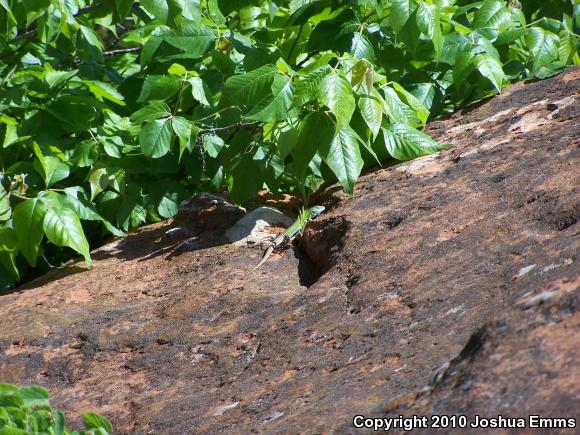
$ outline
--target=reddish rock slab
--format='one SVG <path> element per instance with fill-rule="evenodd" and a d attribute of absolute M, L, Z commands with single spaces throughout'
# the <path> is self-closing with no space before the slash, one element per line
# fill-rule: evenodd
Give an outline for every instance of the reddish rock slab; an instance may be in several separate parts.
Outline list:
<path fill-rule="evenodd" d="M 443 142 L 455 144 L 451 150 L 392 167 L 372 170 L 362 177 L 352 199 L 333 186 L 318 196 L 329 210 L 311 224 L 301 245 L 275 255 L 253 274 L 248 273 L 261 257 L 259 248 L 225 245 L 219 224 L 202 233 L 193 205 L 186 216 L 194 223 L 184 232 L 166 231 L 184 223 L 184 218 L 151 226 L 94 252 L 95 267 L 88 272 L 80 262 L 67 265 L 0 298 L 0 382 L 38 383 L 52 390 L 55 404 L 76 422 L 81 412 L 91 410 L 107 415 L 119 433 L 159 434 L 235 432 L 296 433 L 357 432 L 352 425 L 354 415 L 382 418 L 452 414 L 492 417 L 580 417 L 580 291 L 579 287 L 580 147 L 580 68 L 544 81 L 511 86 L 502 95 L 429 126 L 428 131 Z M 203 221 L 215 223 L 206 209 L 202 209 Z M 542 433 L 559 433 L 562 428 L 544 428 Z M 228 223 L 235 211 L 221 214 Z"/>

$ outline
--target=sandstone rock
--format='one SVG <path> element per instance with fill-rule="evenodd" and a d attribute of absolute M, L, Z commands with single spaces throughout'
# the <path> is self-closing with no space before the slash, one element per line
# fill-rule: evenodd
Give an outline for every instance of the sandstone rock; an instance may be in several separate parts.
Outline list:
<path fill-rule="evenodd" d="M 580 198 L 580 68 L 547 80 L 509 87 L 502 95 L 430 125 L 428 131 L 441 141 L 453 143 L 454 148 L 419 160 L 368 172 L 360 181 L 352 200 L 333 185 L 317 198 L 329 209 L 308 228 L 302 243 L 270 259 L 256 274 L 246 274 L 262 257 L 258 247 L 232 246 L 215 236 L 220 225 L 201 228 L 194 222 L 195 243 L 178 255 L 171 255 L 173 247 L 191 234 L 168 240 L 163 235 L 177 223 L 167 222 L 144 228 L 122 241 L 94 252 L 95 269 L 85 271 L 81 262 L 67 265 L 0 298 L 0 382 L 37 383 L 50 388 L 56 405 L 77 420 L 81 411 L 94 410 L 110 418 L 119 433 L 164 433 L 271 432 L 288 433 L 355 432 L 352 422 L 355 415 L 384 418 L 454 414 L 490 417 L 580 417 L 580 294 L 578 272 Z M 203 208 L 206 223 L 214 222 L 214 216 Z M 560 432 L 558 428 L 545 428 L 542 433 Z"/>

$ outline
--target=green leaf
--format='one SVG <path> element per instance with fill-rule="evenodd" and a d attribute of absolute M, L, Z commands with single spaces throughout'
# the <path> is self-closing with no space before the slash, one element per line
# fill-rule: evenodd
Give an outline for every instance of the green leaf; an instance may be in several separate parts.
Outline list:
<path fill-rule="evenodd" d="M 186 68 L 180 64 L 174 63 L 169 67 L 168 72 L 169 74 L 174 75 L 181 77 L 182 77 L 186 76 L 187 72 Z"/>
<path fill-rule="evenodd" d="M 151 101 L 148 105 L 143 107 L 134 113 L 130 116 L 130 120 L 135 123 L 139 123 L 153 121 L 157 119 L 171 115 L 171 110 L 167 104 L 162 101 Z"/>
<path fill-rule="evenodd" d="M 21 141 L 21 138 L 18 137 L 18 129 L 17 125 L 13 124 L 9 124 L 6 126 L 6 130 L 2 148 L 7 148 Z"/>
<path fill-rule="evenodd" d="M 496 58 L 487 54 L 481 54 L 474 57 L 473 62 L 476 68 L 481 74 L 481 75 L 489 80 L 497 90 L 499 92 L 501 92 L 502 84 L 503 80 L 505 77 L 501 64 Z"/>
<path fill-rule="evenodd" d="M 42 387 L 35 385 L 31 385 L 20 388 L 20 394 L 24 401 L 24 406 L 29 407 L 45 406 L 49 406 L 49 397 L 48 390 Z"/>
<path fill-rule="evenodd" d="M 296 92 L 295 105 L 299 106 L 317 97 L 321 80 L 331 71 L 330 65 L 323 65 L 303 75 L 301 75 L 299 80 L 296 85 Z"/>
<path fill-rule="evenodd" d="M 212 158 L 216 158 L 225 145 L 224 141 L 218 136 L 214 134 L 207 134 L 203 135 L 202 142 L 203 147 L 207 154 Z"/>
<path fill-rule="evenodd" d="M 200 28 L 199 27 L 201 23 L 202 15 L 201 4 L 201 0 L 183 0 L 182 14 L 186 19 L 191 20 L 196 28 Z"/>
<path fill-rule="evenodd" d="M 387 150 L 392 157 L 398 160 L 408 160 L 427 155 L 445 148 L 445 146 L 439 144 L 427 135 L 406 124 L 394 123 L 383 128 L 384 139 Z"/>
<path fill-rule="evenodd" d="M 455 65 L 456 60 L 460 53 L 467 51 L 467 47 L 469 44 L 469 39 L 464 35 L 456 32 L 452 32 L 444 35 L 444 44 L 442 53 L 438 61 L 451 65 Z"/>
<path fill-rule="evenodd" d="M 115 0 L 114 2 L 116 7 L 117 17 L 120 19 L 124 18 L 122 17 L 127 17 L 130 11 L 133 4 L 133 0 Z"/>
<path fill-rule="evenodd" d="M 528 28 L 519 28 L 511 29 L 501 32 L 494 43 L 496 45 L 504 45 L 512 42 L 518 39 L 527 33 Z"/>
<path fill-rule="evenodd" d="M 0 114 L 0 123 L 5 123 L 3 124 L 15 126 L 18 124 L 18 121 L 15 119 L 5 114 Z"/>
<path fill-rule="evenodd" d="M 381 127 L 383 111 L 383 105 L 381 101 L 380 96 L 371 94 L 367 96 L 360 96 L 358 104 L 360 112 L 365 122 L 369 128 L 372 134 L 373 140 L 376 139 Z M 377 93 L 379 93 L 375 90 L 373 91 Z"/>
<path fill-rule="evenodd" d="M 83 256 L 87 264 L 91 267 L 93 262 L 90 258 L 89 245 L 84 233 L 83 229 L 78 216 L 74 211 L 64 208 L 49 208 L 44 216 L 43 225 L 44 231 L 46 236 L 49 241 L 59 247 L 68 246 Z"/>
<path fill-rule="evenodd" d="M 231 176 L 229 180 L 228 186 L 231 198 L 235 203 L 240 204 L 252 198 L 263 187 L 263 181 L 260 176 L 260 168 L 258 162 L 252 159 L 248 156 L 244 156 L 238 164 L 233 168 Z"/>
<path fill-rule="evenodd" d="M 430 113 L 423 103 L 418 100 L 414 95 L 409 92 L 396 82 L 392 82 L 392 86 L 403 102 L 416 111 L 416 115 L 420 120 L 423 127 L 426 123 Z"/>
<path fill-rule="evenodd" d="M 55 183 L 68 177 L 70 173 L 69 167 L 58 158 L 53 156 L 45 156 L 42 152 L 37 144 L 35 144 L 34 149 L 37 159 L 35 162 L 34 166 L 38 173 L 43 177 L 46 187 L 49 187 Z"/>
<path fill-rule="evenodd" d="M 307 115 L 303 121 L 296 146 L 292 153 L 297 177 L 300 183 L 304 182 L 306 175 L 306 171 L 310 162 L 320 147 L 329 146 L 335 135 L 335 126 L 331 117 L 323 112 L 314 112 Z"/>
<path fill-rule="evenodd" d="M 121 158 L 121 154 L 120 150 L 124 145 L 123 141 L 122 141 L 121 137 L 117 136 L 98 136 L 98 138 L 102 144 L 106 154 L 111 157 L 116 158 Z"/>
<path fill-rule="evenodd" d="M 9 220 L 11 216 L 11 207 L 9 198 L 7 193 L 5 189 L 1 183 L 0 186 L 0 223 Z"/>
<path fill-rule="evenodd" d="M 348 51 L 352 48 L 352 40 L 355 33 L 360 32 L 361 28 L 361 23 L 354 9 L 350 8 L 346 8 L 336 16 L 330 20 L 324 20 L 317 24 L 311 33 L 308 39 L 307 50 L 317 50 L 321 51 L 326 50 L 333 50 L 340 53 Z"/>
<path fill-rule="evenodd" d="M 473 25 L 476 29 L 487 28 L 491 28 L 500 31 L 500 32 L 506 30 L 511 24 L 511 14 L 508 8 L 506 8 L 505 1 L 495 0 L 486 0 L 479 9 L 475 12 Z"/>
<path fill-rule="evenodd" d="M 90 201 L 92 202 L 96 196 L 108 187 L 110 187 L 118 192 L 122 194 L 125 188 L 125 172 L 122 168 L 112 167 L 101 167 L 99 168 L 95 168 L 89 173 L 88 179 L 91 189 L 91 196 Z"/>
<path fill-rule="evenodd" d="M 20 395 L 19 388 L 15 385 L 3 383 L 0 383 L 0 395 L 14 395 L 18 396 Z"/>
<path fill-rule="evenodd" d="M 45 156 L 44 161 L 45 174 L 44 175 L 45 179 L 46 187 L 50 187 L 57 182 L 64 179 L 68 177 L 70 173 L 70 170 L 68 166 L 60 161 L 57 157 Z"/>
<path fill-rule="evenodd" d="M 181 159 L 182 154 L 186 149 L 191 152 L 193 148 L 193 145 L 191 141 L 193 124 L 185 118 L 181 117 L 175 117 L 171 120 L 172 128 L 173 130 L 178 137 L 180 146 L 179 158 Z"/>
<path fill-rule="evenodd" d="M 348 125 L 356 106 L 355 101 L 350 83 L 343 77 L 337 73 L 332 72 L 322 79 L 318 93 L 318 96 L 322 103 L 328 107 L 336 117 L 339 126 Z"/>
<path fill-rule="evenodd" d="M 392 0 L 391 5 L 391 10 L 389 18 L 390 19 L 390 23 L 394 31 L 398 33 L 403 27 L 406 23 L 409 18 L 412 14 L 418 7 L 417 3 L 413 0 Z"/>
<path fill-rule="evenodd" d="M 83 59 L 90 60 L 96 62 L 103 62 L 103 45 L 96 33 L 92 28 L 82 25 L 79 28 L 77 45 L 79 49 L 79 56 Z"/>
<path fill-rule="evenodd" d="M 84 424 L 87 429 L 94 429 L 101 428 L 105 429 L 108 433 L 112 434 L 113 428 L 110 422 L 105 418 L 97 414 L 91 413 L 85 413 L 82 415 Z"/>
<path fill-rule="evenodd" d="M 353 88 L 356 87 L 362 83 L 369 69 L 370 63 L 365 60 L 360 60 L 354 64 L 354 65 L 351 69 L 351 79 L 350 83 Z"/>
<path fill-rule="evenodd" d="M 137 102 L 145 102 L 151 100 L 167 100 L 176 95 L 180 88 L 182 83 L 181 78 L 171 75 L 161 76 L 154 75 L 147 77 L 143 85 L 142 90 Z"/>
<path fill-rule="evenodd" d="M 117 219 L 118 225 L 126 231 L 132 228 L 138 227 L 138 226 L 146 221 L 147 214 L 147 210 L 144 206 L 144 196 L 140 187 L 133 183 L 129 183 L 126 189 L 126 193 L 122 200 L 122 203 L 118 211 L 116 219 Z"/>
<path fill-rule="evenodd" d="M 54 431 L 54 435 L 65 435 L 65 418 L 64 414 L 60 411 L 55 410 L 54 412 L 53 410 Z"/>
<path fill-rule="evenodd" d="M 322 12 L 325 8 L 330 6 L 331 2 L 328 0 L 315 0 L 303 5 L 296 10 L 294 12 L 290 17 L 287 22 L 287 26 L 292 26 L 301 25 L 307 22 L 309 18 Z"/>
<path fill-rule="evenodd" d="M 92 97 L 85 97 L 74 95 L 65 95 L 55 99 L 47 106 L 47 110 L 61 122 L 60 126 L 66 131 L 71 132 L 76 132 L 85 131 L 91 128 L 91 124 L 96 120 L 100 113 L 99 108 L 99 103 Z"/>
<path fill-rule="evenodd" d="M 1 435 L 27 435 L 30 433 L 27 431 L 14 427 L 4 427 L 2 430 Z"/>
<path fill-rule="evenodd" d="M 441 31 L 439 13 L 439 6 L 427 3 L 421 3 L 417 11 L 416 18 L 418 27 L 421 31 L 423 33 L 432 40 L 436 54 L 435 60 L 438 60 L 443 50 L 443 37 Z"/>
<path fill-rule="evenodd" d="M 8 394 L 0 395 L 0 409 L 5 409 L 9 407 L 17 408 L 21 408 L 24 406 L 24 402 L 21 396 L 19 390 L 14 394 Z M 29 432 L 23 431 L 18 433 L 22 433 L 26 435 Z"/>
<path fill-rule="evenodd" d="M 474 57 L 471 52 L 465 52 L 459 54 L 456 59 L 455 64 L 453 68 L 453 81 L 455 86 L 459 92 L 466 80 L 470 73 L 475 70 Z"/>
<path fill-rule="evenodd" d="M 56 208 L 67 207 L 67 205 L 64 201 L 65 197 L 57 192 L 46 190 L 40 192 L 37 196 L 47 208 Z"/>
<path fill-rule="evenodd" d="M 156 204 L 156 209 L 160 216 L 166 219 L 175 216 L 179 209 L 179 205 L 181 201 L 189 196 L 187 191 L 183 185 L 175 180 L 161 180 L 161 181 L 150 186 L 148 188 L 154 201 Z"/>
<path fill-rule="evenodd" d="M 5 226 L 0 226 L 0 264 L 11 276 L 14 280 L 18 280 L 21 277 L 15 261 L 18 250 L 18 240 L 15 232 L 12 228 Z"/>
<path fill-rule="evenodd" d="M 159 119 L 146 124 L 142 129 L 139 135 L 139 142 L 144 155 L 150 158 L 158 158 L 163 156 L 169 152 L 173 136 L 169 118 Z"/>
<path fill-rule="evenodd" d="M 285 120 L 288 116 L 288 111 L 292 104 L 294 95 L 294 87 L 291 80 L 287 77 L 282 75 L 276 75 L 273 81 L 271 88 L 272 93 L 270 97 L 265 98 L 250 111 L 246 118 L 258 121 L 267 122 L 276 122 Z"/>
<path fill-rule="evenodd" d="M 91 166 L 98 157 L 97 144 L 92 140 L 85 140 L 76 144 L 71 158 L 70 159 L 70 163 L 74 166 L 83 167 L 87 167 Z"/>
<path fill-rule="evenodd" d="M 190 83 L 192 90 L 192 95 L 194 99 L 207 106 L 209 103 L 206 96 L 203 82 L 201 78 L 197 77 L 191 77 L 186 80 Z"/>
<path fill-rule="evenodd" d="M 560 61 L 564 62 L 567 64 L 573 63 L 573 59 L 577 52 L 576 43 L 576 39 L 571 33 L 566 30 L 559 31 L 559 47 L 558 52 Z"/>
<path fill-rule="evenodd" d="M 527 32 L 525 38 L 526 45 L 532 53 L 533 57 L 533 67 L 536 69 L 542 66 L 547 65 L 554 61 L 558 56 L 558 45 L 559 41 L 556 35 L 539 27 L 530 27 Z"/>
<path fill-rule="evenodd" d="M 44 80 L 48 86 L 52 88 L 56 88 L 63 84 L 69 79 L 78 73 L 78 70 L 64 71 L 53 70 L 49 71 L 46 71 L 44 75 Z"/>
<path fill-rule="evenodd" d="M 159 19 L 162 23 L 166 22 L 168 17 L 169 9 L 168 5 L 166 0 L 142 0 L 141 3 L 145 9 L 152 14 L 155 18 Z"/>
<path fill-rule="evenodd" d="M 216 37 L 212 30 L 202 25 L 197 31 L 194 24 L 188 25 L 186 24 L 182 26 L 183 34 L 172 31 L 159 36 L 152 37 L 145 45 L 141 53 L 141 64 L 144 66 L 148 65 L 151 61 L 166 62 L 178 60 L 182 59 L 187 60 L 196 59 L 202 57 L 211 46 L 215 43 Z M 169 54 L 166 45 L 161 43 L 166 43 L 182 52 L 175 54 Z M 175 52 L 172 49 L 171 53 Z"/>
<path fill-rule="evenodd" d="M 88 86 L 90 91 L 99 101 L 103 101 L 104 98 L 115 103 L 119 105 L 124 106 L 125 104 L 123 95 L 118 92 L 111 84 L 94 80 L 93 81 L 85 80 L 84 83 Z"/>
<path fill-rule="evenodd" d="M 323 143 L 319 151 L 324 161 L 334 173 L 346 192 L 353 196 L 354 193 L 354 185 L 363 167 L 364 163 L 360 151 L 357 138 L 353 130 L 347 126 L 343 126 L 337 130 L 333 139 L 329 144 Z"/>
<path fill-rule="evenodd" d="M 13 226 L 18 238 L 20 252 L 22 253 L 31 266 L 35 267 L 39 252 L 39 247 L 43 237 L 43 220 L 46 212 L 46 208 L 38 198 L 28 199 L 16 206 L 14 213 Z"/>
<path fill-rule="evenodd" d="M 382 99 L 384 112 L 388 115 L 391 121 L 397 123 L 405 123 L 415 127 L 418 122 L 417 113 L 408 106 L 400 99 L 395 90 L 388 86 L 383 88 L 384 98 Z"/>
<path fill-rule="evenodd" d="M 109 232 L 118 237 L 123 237 L 127 235 L 118 229 L 104 218 L 100 213 L 96 211 L 94 207 L 87 199 L 83 188 L 79 186 L 64 188 L 65 193 L 67 197 L 65 201 L 67 206 L 76 212 L 80 219 L 85 220 L 99 221 L 102 222 Z"/>
<path fill-rule="evenodd" d="M 275 76 L 278 74 L 276 66 L 268 64 L 254 70 L 245 74 L 235 75 L 226 80 L 223 87 L 220 103 L 220 107 L 236 106 L 241 107 L 246 107 L 245 111 L 252 108 L 263 100 L 271 95 L 271 89 Z"/>
<path fill-rule="evenodd" d="M 13 14 L 11 6 L 8 1 L 9 0 L 0 0 L 0 5 L 4 8 L 6 12 L 10 22 L 14 24 L 18 24 Z"/>
<path fill-rule="evenodd" d="M 353 34 L 350 52 L 355 58 L 360 59 L 366 59 L 372 62 L 375 58 L 375 53 L 372 45 L 366 37 L 359 32 Z"/>

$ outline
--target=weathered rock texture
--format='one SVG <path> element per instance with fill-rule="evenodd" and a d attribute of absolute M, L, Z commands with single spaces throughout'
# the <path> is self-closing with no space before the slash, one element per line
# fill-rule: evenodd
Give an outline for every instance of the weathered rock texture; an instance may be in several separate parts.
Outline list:
<path fill-rule="evenodd" d="M 257 247 L 236 247 L 220 243 L 220 232 L 200 233 L 176 253 L 174 245 L 192 234 L 163 236 L 175 223 L 156 224 L 95 252 L 95 268 L 86 272 L 82 263 L 71 264 L 0 298 L 0 382 L 43 384 L 51 390 L 55 404 L 75 419 L 85 410 L 99 411 L 112 420 L 119 433 L 186 434 L 224 431 L 304 433 L 351 432 L 354 414 L 384 417 L 442 414 L 523 417 L 536 413 L 545 417 L 580 417 L 580 281 L 579 277 L 580 69 L 574 69 L 550 80 L 514 86 L 484 104 L 430 125 L 428 131 L 441 141 L 454 143 L 454 149 L 405 164 L 372 171 L 362 177 L 352 200 L 334 186 L 319 197 L 329 210 L 312 223 L 301 246 L 276 255 L 254 274 L 247 274 L 262 255 Z M 220 228 L 206 213 L 205 220 Z"/>

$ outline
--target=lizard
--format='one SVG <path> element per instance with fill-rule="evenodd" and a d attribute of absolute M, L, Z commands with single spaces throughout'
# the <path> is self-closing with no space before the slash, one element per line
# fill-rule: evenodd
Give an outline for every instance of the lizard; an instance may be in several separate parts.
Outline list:
<path fill-rule="evenodd" d="M 251 272 L 253 272 L 266 262 L 276 248 L 282 244 L 286 240 L 292 241 L 297 235 L 303 232 L 308 222 L 318 216 L 325 210 L 325 206 L 315 206 L 308 209 L 302 208 L 299 213 L 298 217 L 295 222 L 284 231 L 278 234 L 273 240 L 268 243 L 268 247 L 266 248 L 260 261 L 258 264 Z"/>

